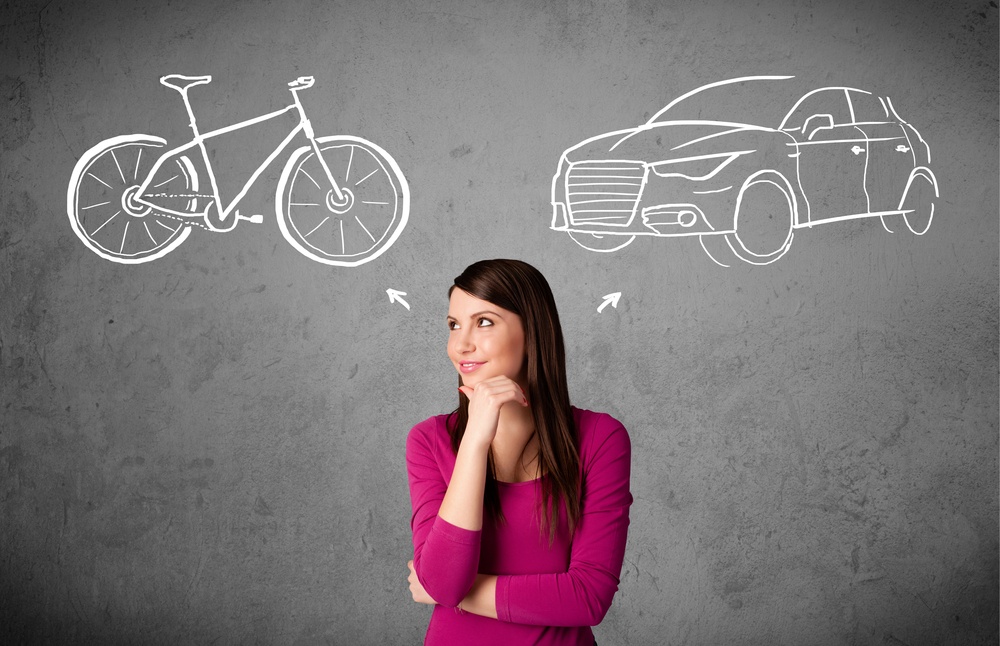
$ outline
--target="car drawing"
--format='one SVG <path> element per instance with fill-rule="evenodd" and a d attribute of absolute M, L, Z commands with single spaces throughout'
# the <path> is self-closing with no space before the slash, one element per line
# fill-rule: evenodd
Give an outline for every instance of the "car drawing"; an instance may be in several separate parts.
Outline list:
<path fill-rule="evenodd" d="M 776 261 L 789 250 L 795 229 L 857 218 L 880 217 L 886 232 L 906 230 L 921 236 L 931 225 L 938 193 L 937 181 L 930 167 L 930 148 L 914 126 L 900 117 L 890 99 L 857 88 L 831 87 L 788 93 L 790 76 L 751 76 L 707 84 L 677 98 L 638 127 L 601 134 L 568 148 L 561 156 L 552 184 L 552 230 L 568 233 L 583 248 L 607 253 L 623 248 L 639 236 L 698 236 L 708 256 L 724 267 L 729 257 L 760 266 Z M 800 99 L 782 102 L 782 94 Z"/>

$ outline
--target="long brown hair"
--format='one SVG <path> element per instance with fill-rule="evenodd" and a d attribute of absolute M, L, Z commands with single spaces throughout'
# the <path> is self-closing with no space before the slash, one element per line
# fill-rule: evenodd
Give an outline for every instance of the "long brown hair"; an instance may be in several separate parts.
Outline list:
<path fill-rule="evenodd" d="M 455 288 L 517 314 L 523 322 L 526 354 L 524 369 L 527 380 L 527 392 L 539 445 L 539 469 L 542 474 L 540 506 L 543 532 L 547 528 L 550 542 L 554 539 L 560 502 L 564 502 L 571 534 L 580 516 L 580 463 L 575 424 L 570 404 L 566 376 L 564 342 L 554 298 L 548 283 L 537 269 L 523 261 L 504 259 L 478 261 L 465 269 L 449 290 L 449 296 Z M 460 392 L 458 408 L 449 416 L 448 426 L 453 451 L 457 452 L 468 422 L 468 398 Z M 503 520 L 492 454 L 490 450 L 483 507 L 494 519 Z"/>

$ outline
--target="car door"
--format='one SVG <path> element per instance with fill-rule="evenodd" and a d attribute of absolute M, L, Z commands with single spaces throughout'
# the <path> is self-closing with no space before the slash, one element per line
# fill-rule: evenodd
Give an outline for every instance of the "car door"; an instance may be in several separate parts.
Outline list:
<path fill-rule="evenodd" d="M 868 212 L 868 200 L 865 189 L 865 175 L 868 156 L 868 136 L 855 124 L 845 88 L 824 88 L 805 95 L 787 115 L 780 128 L 797 139 L 793 146 L 798 156 L 798 179 L 808 205 L 808 224 L 853 217 Z"/>
<path fill-rule="evenodd" d="M 868 144 L 868 162 L 865 179 L 865 185 L 869 200 L 869 211 L 873 213 L 883 213 L 897 210 L 911 170 L 916 166 L 915 153 L 901 123 L 890 115 L 886 105 L 877 97 L 865 92 L 853 91 L 849 93 L 858 128 L 865 133 Z"/>

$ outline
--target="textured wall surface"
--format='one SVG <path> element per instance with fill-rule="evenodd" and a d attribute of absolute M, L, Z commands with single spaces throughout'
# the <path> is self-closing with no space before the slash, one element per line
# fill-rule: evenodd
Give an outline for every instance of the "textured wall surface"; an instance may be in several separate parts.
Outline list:
<path fill-rule="evenodd" d="M 998 15 L 995 1 L 844 2 L 460 1 L 368 2 L 280 1 L 146 3 L 56 0 L 0 4 L 0 642 L 13 643 L 403 644 L 420 642 L 429 612 L 408 599 L 405 564 L 411 553 L 403 446 L 413 423 L 455 406 L 454 375 L 445 355 L 446 288 L 467 263 L 485 257 L 518 257 L 542 268 L 556 291 L 568 344 L 571 393 L 575 404 L 612 413 L 627 424 L 634 444 L 632 524 L 620 592 L 596 635 L 601 644 L 997 644 L 998 616 Z M 931 145 L 941 197 L 926 235 L 887 233 L 875 217 L 798 231 L 786 256 L 769 266 L 716 266 L 693 238 L 641 239 L 615 254 L 593 254 L 549 228 L 551 180 L 561 151 L 589 136 L 639 124 L 678 95 L 707 83 L 748 74 L 791 74 L 803 88 L 845 84 L 888 95 Z M 67 184 L 77 160 L 101 139 L 132 132 L 159 136 L 176 145 L 191 138 L 182 102 L 157 79 L 168 73 L 211 74 L 215 80 L 190 92 L 199 123 L 217 128 L 287 104 L 286 82 L 311 73 L 318 83 L 302 95 L 317 133 L 364 136 L 390 151 L 406 175 L 413 196 L 409 224 L 389 252 L 360 268 L 329 267 L 309 260 L 285 242 L 275 221 L 273 196 L 282 161 L 270 166 L 242 204 L 265 219 L 224 234 L 197 230 L 172 253 L 147 264 L 121 265 L 100 258 L 77 239 L 67 218 Z M 252 171 L 264 137 L 243 136 L 215 160 L 221 178 Z M 405 291 L 410 310 L 388 300 L 387 288 Z M 621 291 L 620 303 L 596 313 L 604 294 Z"/>

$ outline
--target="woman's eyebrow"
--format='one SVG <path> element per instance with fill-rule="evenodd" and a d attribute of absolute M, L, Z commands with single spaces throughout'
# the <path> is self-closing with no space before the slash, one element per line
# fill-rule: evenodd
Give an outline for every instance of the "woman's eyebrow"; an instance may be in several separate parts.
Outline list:
<path fill-rule="evenodd" d="M 484 315 L 491 315 L 498 318 L 503 318 L 498 312 L 487 310 L 471 313 L 467 318 L 472 319 Z M 453 321 L 457 321 L 457 318 L 449 314 L 446 318 L 446 320 Z"/>

